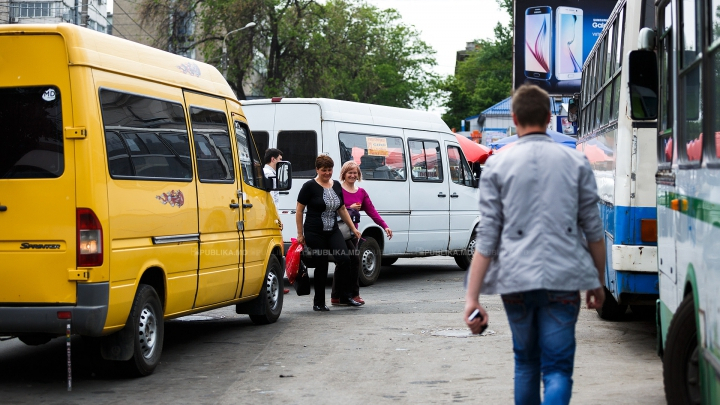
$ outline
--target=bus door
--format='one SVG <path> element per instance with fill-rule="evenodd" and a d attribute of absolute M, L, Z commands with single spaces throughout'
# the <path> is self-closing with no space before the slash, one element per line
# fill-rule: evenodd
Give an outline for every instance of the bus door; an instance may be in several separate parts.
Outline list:
<path fill-rule="evenodd" d="M 410 219 L 407 252 L 443 252 L 447 250 L 449 238 L 449 218 L 450 196 L 447 174 L 443 172 L 442 156 L 443 152 L 439 141 L 432 139 L 428 139 L 428 132 L 404 130 L 408 140 L 408 146 L 410 157 Z"/>
<path fill-rule="evenodd" d="M 465 249 L 473 232 L 472 228 L 478 215 L 478 189 L 474 187 L 474 176 L 458 142 L 446 142 L 449 174 L 450 179 L 449 188 L 450 193 L 449 198 L 450 209 L 449 222 L 449 250 Z"/>
<path fill-rule="evenodd" d="M 240 218 L 240 210 L 237 192 L 239 188 L 238 170 L 235 168 L 227 117 L 225 100 L 185 91 L 184 96 L 186 100 L 192 130 L 197 172 L 197 187 L 200 241 L 199 252 L 198 285 L 195 308 L 233 299 L 236 295 L 240 274 L 239 260 L 241 248 L 237 225 Z"/>

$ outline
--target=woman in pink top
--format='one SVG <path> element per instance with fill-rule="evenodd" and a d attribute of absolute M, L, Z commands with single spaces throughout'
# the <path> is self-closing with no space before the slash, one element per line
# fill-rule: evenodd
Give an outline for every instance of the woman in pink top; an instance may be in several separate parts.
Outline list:
<path fill-rule="evenodd" d="M 362 180 L 362 174 L 358 165 L 351 160 L 343 164 L 340 175 L 341 183 L 346 206 L 349 212 L 362 210 L 378 225 L 384 229 L 388 238 L 392 239 L 392 231 L 378 213 L 371 201 L 369 196 L 365 190 L 356 186 L 355 183 Z M 354 300 L 364 304 L 364 300 L 359 295 L 359 282 L 360 260 L 357 249 L 359 246 L 358 240 L 354 238 L 346 241 L 351 254 L 351 266 L 357 270 L 355 277 L 353 293 Z M 339 296 L 335 290 L 335 277 L 333 277 L 333 284 L 331 296 L 331 305 L 339 305 Z M 357 229 L 360 219 L 358 211 L 358 215 L 350 215 Z M 349 285 L 349 283 L 343 285 Z"/>

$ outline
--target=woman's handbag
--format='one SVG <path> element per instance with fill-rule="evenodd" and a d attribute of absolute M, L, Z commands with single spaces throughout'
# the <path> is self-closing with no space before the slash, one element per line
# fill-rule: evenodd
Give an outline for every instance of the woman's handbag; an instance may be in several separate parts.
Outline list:
<path fill-rule="evenodd" d="M 293 286 L 298 296 L 309 295 L 311 287 L 308 273 L 307 268 L 304 263 L 300 261 L 298 270 L 297 275 L 294 281 Z"/>
<path fill-rule="evenodd" d="M 350 240 L 355 236 L 354 233 L 346 223 L 342 219 L 338 218 L 338 226 L 345 240 Z M 359 222 L 360 216 L 359 211 L 353 208 L 347 208 L 348 213 L 350 216 L 353 222 Z"/>
<path fill-rule="evenodd" d="M 340 230 L 345 240 L 348 240 L 354 237 L 354 234 L 349 227 L 344 221 L 342 221 L 338 223 L 338 227 Z"/>
<path fill-rule="evenodd" d="M 291 238 L 292 243 L 286 254 L 286 267 L 285 272 L 290 283 L 290 284 L 294 284 L 297 275 L 301 260 L 301 256 L 304 246 L 298 242 L 296 238 Z"/>

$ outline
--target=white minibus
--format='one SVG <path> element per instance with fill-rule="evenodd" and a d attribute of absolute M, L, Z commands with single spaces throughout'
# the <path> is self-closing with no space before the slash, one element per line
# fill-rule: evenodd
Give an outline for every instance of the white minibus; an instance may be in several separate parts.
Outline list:
<path fill-rule="evenodd" d="M 462 269 L 468 267 L 474 246 L 474 230 L 479 219 L 477 182 L 455 136 L 438 115 L 429 112 L 328 99 L 293 99 L 276 97 L 271 99 L 243 101 L 242 105 L 260 153 L 269 147 L 281 149 L 283 160 L 289 161 L 293 168 L 293 185 L 289 191 L 280 192 L 278 209 L 284 226 L 283 239 L 287 245 L 296 234 L 295 215 L 297 195 L 303 183 L 316 175 L 314 163 L 318 154 L 328 154 L 335 162 L 334 178 L 338 180 L 342 164 L 352 159 L 360 165 L 363 181 L 358 184 L 367 191 L 378 212 L 393 231 L 393 239 L 388 239 L 381 228 L 364 214 L 360 222 L 360 230 L 365 240 L 360 247 L 362 270 L 360 274 L 361 285 L 370 285 L 377 279 L 381 265 L 390 265 L 401 257 L 415 257 L 451 254 Z"/>

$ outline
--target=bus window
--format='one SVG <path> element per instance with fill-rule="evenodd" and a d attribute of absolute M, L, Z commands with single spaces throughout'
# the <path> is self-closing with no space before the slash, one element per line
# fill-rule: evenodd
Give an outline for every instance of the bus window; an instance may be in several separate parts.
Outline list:
<path fill-rule="evenodd" d="M 612 86 L 613 97 L 611 109 L 611 116 L 610 121 L 617 120 L 619 115 L 619 103 L 620 93 L 621 81 L 621 77 L 619 74 L 614 80 Z"/>
<path fill-rule="evenodd" d="M 418 140 L 408 141 L 411 157 L 411 164 L 412 166 L 411 177 L 413 181 L 425 181 L 442 182 L 443 180 L 440 146 L 438 142 L 426 140 L 424 141 Z"/>
<path fill-rule="evenodd" d="M 0 150 L 0 178 L 10 179 L 35 178 L 58 178 L 64 173 L 64 148 L 62 126 L 63 128 L 60 90 L 53 86 L 43 86 L 41 87 L 13 87 L 0 89 L 0 121 L 5 135 L 2 150 Z"/>
<path fill-rule="evenodd" d="M 720 110 L 720 97 L 718 96 L 720 93 L 720 51 L 716 49 L 711 58 L 712 68 L 710 79 L 714 81 L 711 85 L 715 90 L 711 92 L 714 98 L 714 104 L 713 108 L 715 112 L 713 115 L 712 124 L 712 132 L 714 135 L 714 141 L 707 142 L 708 151 L 707 156 L 714 160 L 720 159 L 720 113 L 717 112 Z"/>
<path fill-rule="evenodd" d="M 682 25 L 681 39 L 681 67 L 686 68 L 697 59 L 700 47 L 700 24 L 696 24 L 697 20 L 697 12 L 700 10 L 695 1 L 691 0 L 686 0 L 678 4 L 681 8 L 680 20 Z"/>
<path fill-rule="evenodd" d="M 694 63 L 698 58 L 701 47 L 700 26 L 699 22 L 702 18 L 698 19 L 697 14 L 700 8 L 697 1 L 687 0 L 679 3 L 680 11 L 680 19 L 682 27 L 680 40 L 681 48 L 681 71 L 679 77 L 680 92 L 685 102 L 677 104 L 678 111 L 680 115 L 678 145 L 683 160 L 694 162 L 700 162 L 702 154 L 702 116 L 701 111 L 702 105 L 701 68 L 699 64 Z"/>
<path fill-rule="evenodd" d="M 673 103 L 671 102 L 673 83 L 673 75 L 671 74 L 672 46 L 672 6 L 669 2 L 665 7 L 658 9 L 659 15 L 658 21 L 662 22 L 660 29 L 660 36 L 658 40 L 661 46 L 658 52 L 659 64 L 659 74 L 661 75 L 660 86 L 659 115 L 658 124 L 659 136 L 657 144 L 658 146 L 658 162 L 660 167 L 667 167 L 673 162 L 674 156 L 674 146 L 672 141 L 673 135 Z"/>
<path fill-rule="evenodd" d="M 600 92 L 597 97 L 595 102 L 595 106 L 596 110 L 595 113 L 594 128 L 598 128 L 601 124 L 602 111 L 603 103 L 603 94 L 604 93 Z"/>
<path fill-rule="evenodd" d="M 685 99 L 685 103 L 679 103 L 678 106 L 682 119 L 681 123 L 682 129 L 679 134 L 685 147 L 685 156 L 688 161 L 700 161 L 701 156 L 702 130 L 702 116 L 699 110 L 702 106 L 700 65 L 689 70 L 680 80 L 683 84 Z"/>
<path fill-rule="evenodd" d="M 616 21 L 616 25 L 618 26 L 618 36 L 617 34 L 618 43 L 616 57 L 615 62 L 616 60 L 616 69 L 620 68 L 622 64 L 623 54 L 624 32 L 624 12 L 625 8 L 623 7 L 620 11 L 620 13 Z"/>
<path fill-rule="evenodd" d="M 251 139 L 254 139 L 257 154 L 261 160 L 263 159 L 266 151 L 269 147 L 269 133 L 264 131 L 252 131 Z"/>
<path fill-rule="evenodd" d="M 292 163 L 293 171 L 293 177 L 298 178 L 312 178 L 316 175 L 315 166 L 315 160 L 318 153 L 317 151 L 318 137 L 315 131 L 280 131 L 277 136 L 277 148 L 283 152 L 283 159 Z"/>

